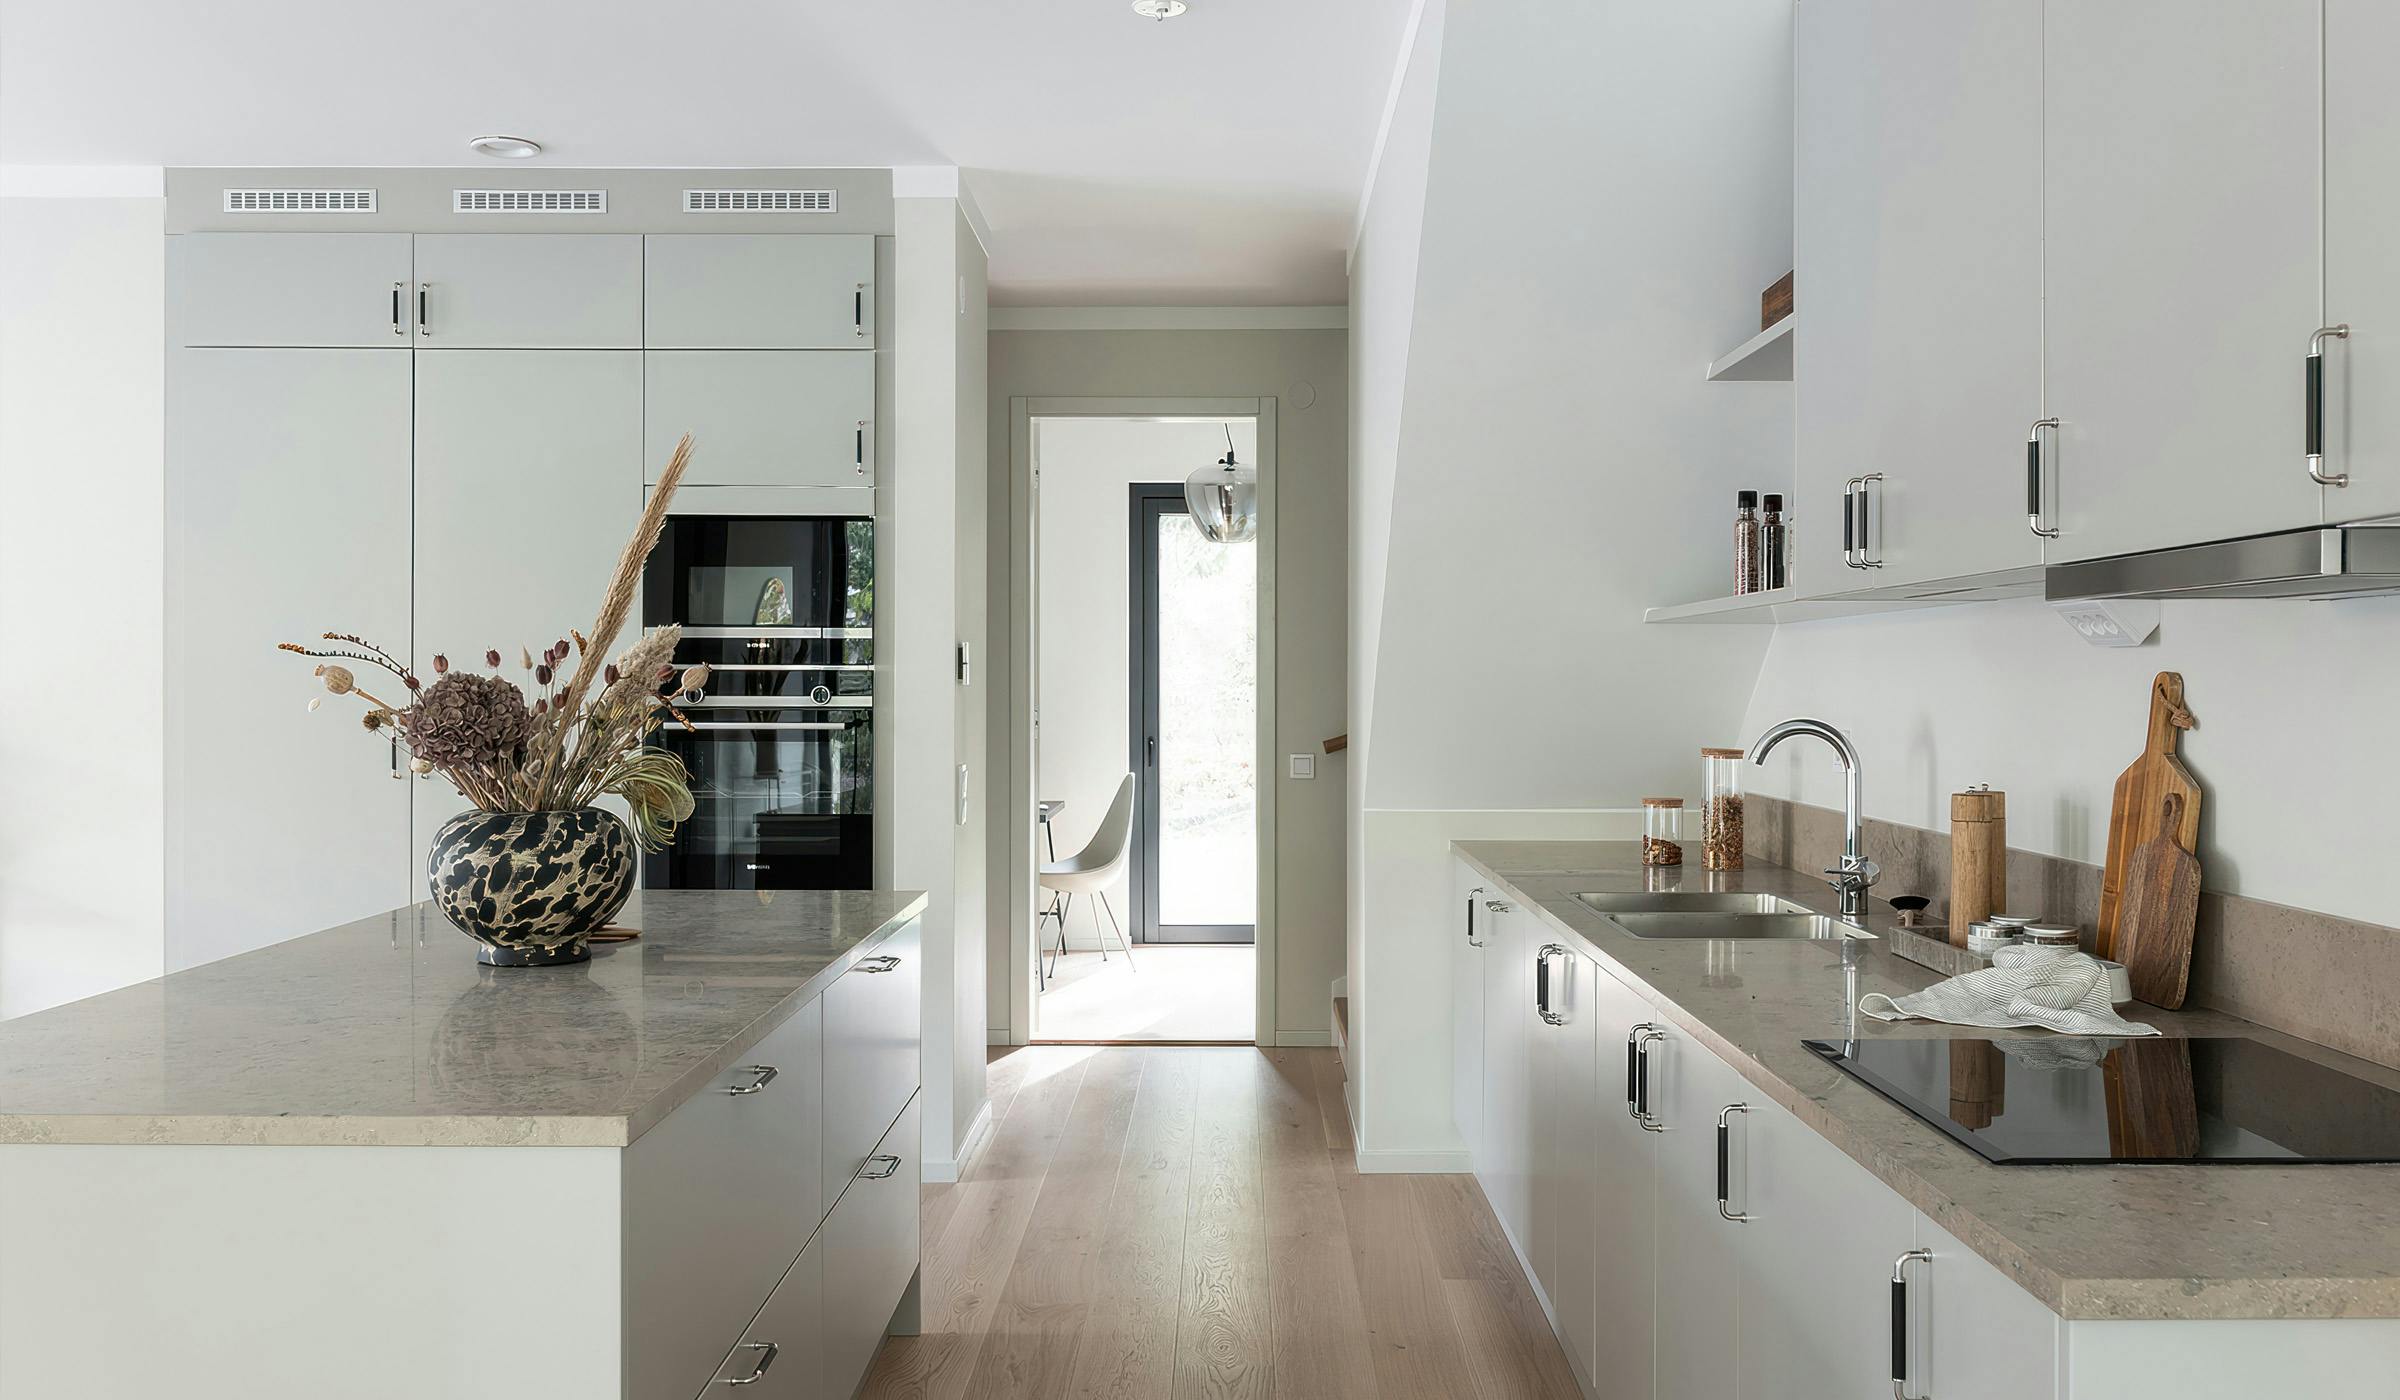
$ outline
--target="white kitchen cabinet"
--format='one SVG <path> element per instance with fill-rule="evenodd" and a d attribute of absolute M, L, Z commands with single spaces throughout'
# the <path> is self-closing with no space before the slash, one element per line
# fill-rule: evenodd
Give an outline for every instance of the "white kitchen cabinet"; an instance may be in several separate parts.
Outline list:
<path fill-rule="evenodd" d="M 1916 1245 L 1932 1256 L 1909 1270 L 1909 1324 L 1915 1339 L 1907 1394 L 1930 1395 L 1946 1400 L 2052 1400 L 2057 1394 L 2059 1339 L 2064 1323 L 2024 1289 L 1919 1212 L 1915 1217 Z"/>
<path fill-rule="evenodd" d="M 2400 233 L 2400 183 L 2393 180 L 2395 155 L 2400 152 L 2400 108 L 2390 100 L 2389 56 L 2400 43 L 2400 8 L 2384 0 L 2324 0 L 2325 321 L 2349 325 L 2348 338 L 2329 340 L 2325 357 L 2328 391 L 2327 475 L 2348 474 L 2348 485 L 2323 490 L 2327 519 L 2341 521 L 2400 514 L 2400 273 L 2391 254 Z M 2275 467 L 2295 475 L 2302 469 L 2297 429 Z M 2280 349 L 2296 357 L 2306 348 L 2300 338 L 2287 335 Z"/>
<path fill-rule="evenodd" d="M 870 349 L 874 347 L 874 241 L 871 235 L 798 235 L 656 234 L 648 236 L 646 263 L 646 343 L 654 348 L 711 349 Z"/>
<path fill-rule="evenodd" d="M 2042 541 L 2028 528 L 2024 441 L 2041 408 L 2043 0 L 1810 0 L 1797 13 L 1795 232 L 1796 279 L 1808 303 L 1805 352 L 1796 361 L 1797 510 L 1806 514 L 1795 578 L 1812 593 L 1911 583 L 2039 566 Z M 1846 566 L 1840 547 L 1845 483 L 1865 476 L 1872 525 L 1860 557 L 1881 567 Z"/>
<path fill-rule="evenodd" d="M 2315 524 L 2320 492 L 2298 465 L 2302 423 L 2300 356 L 2320 317 L 2320 0 L 2120 0 L 2109 5 L 2048 0 L 2045 17 L 2045 404 L 2061 422 L 2054 446 L 2058 529 L 2051 558 L 2077 559 Z"/>
<path fill-rule="evenodd" d="M 1716 1190 L 1716 1121 L 1721 1108 L 1749 1097 L 1740 1078 L 1686 1032 L 1653 1015 L 1644 1053 L 1648 1108 L 1656 1128 L 1656 1395 L 1659 1400 L 1722 1400 L 1737 1393 L 1736 1305 L 1745 1259 L 1743 1227 L 1721 1217 Z"/>
<path fill-rule="evenodd" d="M 854 1176 L 915 1094 L 921 1082 L 919 1047 L 923 969 L 920 929 L 913 926 L 890 937 L 875 956 L 851 968 L 825 995 L 825 1120 L 824 1167 L 828 1200 Z"/>
<path fill-rule="evenodd" d="M 398 781 L 391 742 L 363 731 L 356 696 L 325 696 L 308 660 L 276 650 L 285 641 L 321 647 L 324 632 L 354 632 L 405 653 L 409 640 L 410 356 L 357 350 L 199 349 L 175 351 L 169 381 L 166 619 L 173 652 L 166 667 L 167 967 L 171 971 L 374 914 L 422 896 L 406 862 L 411 784 Z M 403 702 L 397 680 L 364 663 L 346 662 L 379 698 Z M 303 712 L 310 695 L 324 696 L 320 713 Z"/>
<path fill-rule="evenodd" d="M 823 1316 L 828 1398 L 853 1395 L 894 1315 L 893 1300 L 903 1297 L 918 1266 L 920 1217 L 919 1102 L 912 1096 L 904 1112 L 876 1144 L 862 1171 L 847 1185 L 824 1224 L 821 1235 L 827 1284 Z"/>
<path fill-rule="evenodd" d="M 498 348 L 549 349 L 639 349 L 642 345 L 642 240 L 639 235 L 441 234 L 415 236 L 416 348 L 427 350 Z"/>
<path fill-rule="evenodd" d="M 1483 1112 L 1484 994 L 1487 921 L 1491 916 L 1481 906 L 1489 895 L 1476 870 L 1462 862 L 1453 862 L 1453 876 L 1451 964 L 1454 1122 L 1473 1163 L 1483 1158 Z"/>
<path fill-rule="evenodd" d="M 1486 1153 L 1476 1163 L 1478 1177 L 1497 1218 L 1521 1254 L 1530 1260 L 1536 1243 L 1532 1230 L 1533 1105 L 1531 1101 L 1533 1028 L 1538 1022 L 1534 1004 L 1534 917 L 1522 910 L 1493 914 L 1485 936 L 1485 1036 L 1483 1104 Z"/>
<path fill-rule="evenodd" d="M 837 1389 L 827 1367 L 827 1328 L 824 1259 L 826 1240 L 822 1237 L 812 1241 L 791 1265 L 764 1306 L 712 1378 L 708 1394 L 714 1395 L 716 1385 L 756 1387 L 739 1392 L 748 1400 L 848 1400 L 845 1393 Z"/>
<path fill-rule="evenodd" d="M 1631 1090 L 1627 1050 L 1633 1028 L 1654 1016 L 1648 1003 L 1595 962 L 1591 998 L 1598 1056 L 1596 1117 L 1592 1154 L 1593 1328 L 1587 1378 L 1597 1396 L 1641 1397 L 1653 1394 L 1654 1327 L 1656 1315 L 1656 1234 L 1652 1208 L 1657 1184 L 1657 1146 L 1663 1135 L 1646 1130 L 1630 1112 Z"/>
<path fill-rule="evenodd" d="M 415 373 L 415 662 L 424 681 L 433 681 L 432 657 L 443 653 L 455 665 L 481 670 L 486 649 L 501 651 L 501 675 L 533 697 L 539 689 L 521 659 L 591 625 L 643 502 L 640 464 L 642 363 L 639 352 L 491 351 L 418 356 Z M 412 868 L 420 871 L 434 832 L 468 803 L 438 776 L 417 783 Z"/>
<path fill-rule="evenodd" d="M 866 351 L 650 351 L 646 356 L 644 460 L 650 481 L 665 468 L 681 435 L 692 434 L 696 449 L 686 480 L 695 485 L 872 487 L 876 483 L 874 429 L 874 354 Z"/>
<path fill-rule="evenodd" d="M 1731 1132 L 1745 1164 L 1737 1212 L 1751 1217 L 1739 1227 L 1738 1394 L 1744 1397 L 1845 1397 L 1890 1392 L 1890 1277 L 1896 1259 L 1915 1246 L 1914 1212 L 1901 1197 L 1746 1081 L 1737 1090 L 1749 1111 L 1733 1116 Z"/>
<path fill-rule="evenodd" d="M 408 234 L 276 233 L 192 233 L 173 238 L 177 340 L 185 346 L 407 349 L 414 339 L 411 240 Z"/>
<path fill-rule="evenodd" d="M 1534 1034 L 1534 1135 L 1533 1250 L 1560 1334 L 1575 1370 L 1590 1386 L 1594 1373 L 1596 1212 L 1601 1208 L 1597 1034 L 1600 1023 L 1594 960 L 1562 944 L 1537 942 L 1537 989 L 1543 997 Z"/>

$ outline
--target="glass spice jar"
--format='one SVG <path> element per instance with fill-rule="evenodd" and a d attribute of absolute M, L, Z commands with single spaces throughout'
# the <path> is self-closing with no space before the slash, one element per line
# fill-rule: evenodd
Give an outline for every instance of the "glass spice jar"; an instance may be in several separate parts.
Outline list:
<path fill-rule="evenodd" d="M 1741 768 L 1747 753 L 1740 748 L 1702 748 L 1705 793 L 1701 827 L 1705 868 L 1712 870 L 1737 870 L 1743 868 L 1744 842 L 1744 801 L 1741 785 Z"/>
<path fill-rule="evenodd" d="M 1642 862 L 1645 866 L 1680 866 L 1683 861 L 1683 819 L 1684 799 L 1677 797 L 1646 797 L 1642 799 L 1643 817 Z"/>

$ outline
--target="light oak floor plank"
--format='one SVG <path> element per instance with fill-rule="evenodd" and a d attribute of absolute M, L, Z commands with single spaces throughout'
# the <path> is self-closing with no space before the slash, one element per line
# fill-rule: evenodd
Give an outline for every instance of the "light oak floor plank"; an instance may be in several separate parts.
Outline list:
<path fill-rule="evenodd" d="M 1099 1296 L 1092 1302 L 1065 1395 L 1071 1400 L 1168 1400 L 1172 1397 L 1187 1214 L 1203 1050 L 1142 1049 L 1143 1072 L 1100 1245 Z"/>
<path fill-rule="evenodd" d="M 1333 1156 L 1327 1146 L 1315 1063 L 1324 1052 L 1279 1049 L 1264 1052 L 1260 1073 L 1270 1321 L 1274 1391 L 1279 1400 L 1376 1400 L 1373 1359 L 1337 1185 Z"/>
<path fill-rule="evenodd" d="M 1238 1049 L 1202 1058 L 1195 1152 L 1188 1205 L 1173 1400 L 1260 1400 L 1271 1393 L 1271 1345 L 1268 1338 L 1267 1274 L 1258 1119 L 1258 1053 Z"/>

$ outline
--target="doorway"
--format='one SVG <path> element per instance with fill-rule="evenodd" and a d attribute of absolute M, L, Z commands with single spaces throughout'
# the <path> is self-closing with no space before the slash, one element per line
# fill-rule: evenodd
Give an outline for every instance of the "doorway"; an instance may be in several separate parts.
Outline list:
<path fill-rule="evenodd" d="M 1272 810 L 1260 781 L 1272 746 L 1272 400 L 1139 401 L 1016 400 L 1013 602 L 1010 806 L 1012 1041 L 1256 1043 L 1272 1021 Z M 1206 541 L 1183 502 L 1183 478 L 1223 458 L 1230 438 L 1240 461 L 1258 465 L 1259 538 L 1231 544 Z M 1131 786 L 1122 862 L 1102 879 L 1055 879 L 1058 868 L 1109 861 L 1110 810 L 1119 785 Z"/>

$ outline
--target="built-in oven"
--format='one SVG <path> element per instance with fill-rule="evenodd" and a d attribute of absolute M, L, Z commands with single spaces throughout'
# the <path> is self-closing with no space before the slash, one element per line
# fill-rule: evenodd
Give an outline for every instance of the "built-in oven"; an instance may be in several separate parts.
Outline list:
<path fill-rule="evenodd" d="M 645 883 L 652 888 L 737 889 L 863 889 L 872 885 L 874 785 L 874 526 L 865 517 L 671 516 L 645 575 L 645 624 L 681 624 L 678 666 L 706 661 L 713 674 L 702 700 L 683 706 L 690 726 L 669 722 L 655 741 L 680 756 L 690 773 L 695 810 L 668 850 L 645 858 Z"/>

